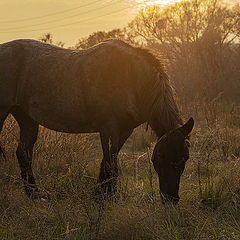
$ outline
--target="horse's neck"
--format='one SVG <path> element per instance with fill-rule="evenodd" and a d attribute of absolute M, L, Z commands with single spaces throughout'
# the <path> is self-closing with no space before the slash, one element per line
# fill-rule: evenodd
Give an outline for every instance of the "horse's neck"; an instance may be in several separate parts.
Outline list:
<path fill-rule="evenodd" d="M 151 127 L 159 138 L 165 134 L 177 128 L 183 125 L 182 120 L 179 114 L 177 107 L 176 107 L 175 111 L 171 111 L 173 110 L 166 107 L 168 106 L 164 106 L 164 110 L 163 108 L 161 112 L 156 113 L 150 118 L 149 123 Z"/>

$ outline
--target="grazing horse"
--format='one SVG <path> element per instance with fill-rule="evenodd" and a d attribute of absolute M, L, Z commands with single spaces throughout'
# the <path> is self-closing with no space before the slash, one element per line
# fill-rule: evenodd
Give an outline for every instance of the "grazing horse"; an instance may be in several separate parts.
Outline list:
<path fill-rule="evenodd" d="M 131 46 L 121 40 L 109 40 L 94 46 L 86 50 L 73 50 L 65 49 L 33 40 L 22 39 L 0 44 L 0 130 L 9 113 L 13 115 L 20 127 L 20 141 L 16 152 L 26 193 L 30 197 L 38 196 L 38 191 L 32 171 L 32 156 L 34 144 L 37 138 L 39 124 L 49 129 L 61 132 L 72 133 L 100 133 L 103 157 L 98 181 L 105 192 L 115 192 L 118 175 L 117 157 L 121 148 L 132 132 L 134 128 L 145 122 L 149 124 L 160 139 L 153 154 L 153 160 L 155 168 L 159 175 L 161 194 L 164 198 L 176 201 L 178 196 L 179 179 L 188 156 L 188 148 L 186 139 L 193 126 L 193 122 L 191 118 L 184 126 L 175 102 L 172 89 L 162 64 L 154 55 L 144 49 Z M 172 164 L 181 165 L 181 170 L 174 171 Z"/>

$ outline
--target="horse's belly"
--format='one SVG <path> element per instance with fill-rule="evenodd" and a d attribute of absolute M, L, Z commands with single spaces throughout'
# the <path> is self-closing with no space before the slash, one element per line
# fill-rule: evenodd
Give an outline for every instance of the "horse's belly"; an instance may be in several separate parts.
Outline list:
<path fill-rule="evenodd" d="M 40 122 L 38 122 L 38 123 L 46 128 L 56 131 L 60 132 L 69 133 L 93 133 L 98 132 L 100 131 L 87 123 L 78 123 L 76 126 L 76 123 L 58 123 L 51 121 L 50 122 L 48 118 L 48 120 Z"/>
<path fill-rule="evenodd" d="M 70 108 L 66 106 L 61 109 L 50 106 L 52 105 L 44 106 L 33 106 L 33 105 L 27 109 L 29 116 L 38 123 L 43 126 L 49 129 L 61 132 L 72 133 L 91 133 L 100 131 L 95 121 L 88 116 L 82 111 L 80 109 Z"/>
<path fill-rule="evenodd" d="M 40 118 L 36 116 L 37 115 L 33 116 L 31 114 L 31 118 L 32 118 L 41 125 L 49 129 L 54 130 L 59 132 L 72 133 L 91 133 L 98 132 L 99 130 L 88 122 L 75 121 L 67 119 L 63 119 L 58 121 L 57 122 L 55 118 L 48 117 L 50 118 L 44 118 L 42 117 Z"/>

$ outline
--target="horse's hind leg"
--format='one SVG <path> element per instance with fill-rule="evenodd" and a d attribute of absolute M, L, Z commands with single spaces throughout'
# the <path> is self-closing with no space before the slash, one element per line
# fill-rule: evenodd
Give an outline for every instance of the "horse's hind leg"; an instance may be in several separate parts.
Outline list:
<path fill-rule="evenodd" d="M 38 123 L 37 123 L 28 116 L 22 111 L 18 110 L 13 113 L 13 115 L 19 124 L 20 130 L 20 140 L 16 153 L 21 171 L 21 176 L 24 181 L 24 185 L 26 193 L 28 196 L 33 198 L 37 196 L 38 191 L 32 170 L 32 158 L 33 148 L 35 143 L 37 139 L 38 131 Z"/>

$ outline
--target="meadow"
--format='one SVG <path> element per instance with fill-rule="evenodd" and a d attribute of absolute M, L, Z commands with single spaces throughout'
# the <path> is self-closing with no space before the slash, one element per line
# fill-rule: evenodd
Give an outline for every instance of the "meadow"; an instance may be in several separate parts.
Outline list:
<path fill-rule="evenodd" d="M 153 168 L 151 161 L 152 151 L 156 142 L 156 138 L 150 129 L 146 131 L 146 126 L 141 126 L 134 131 L 123 147 L 119 155 L 120 174 L 116 198 L 108 200 L 101 204 L 95 200 L 94 195 L 102 153 L 98 134 L 80 134 L 76 135 L 59 133 L 40 127 L 39 136 L 34 148 L 33 169 L 40 192 L 49 197 L 47 201 L 31 200 L 25 194 L 17 159 L 15 154 L 19 137 L 19 129 L 13 118 L 9 116 L 0 135 L 0 143 L 6 155 L 6 160 L 0 156 L 0 239 L 31 239 L 124 240 L 173 240 L 240 239 L 240 100 L 239 96 L 240 78 L 240 5 L 230 6 L 223 5 L 221 0 L 190 0 L 176 3 L 165 8 L 150 6 L 141 10 L 125 29 L 114 29 L 108 32 L 97 31 L 85 38 L 81 38 L 72 49 L 85 49 L 109 38 L 119 38 L 138 46 L 144 46 L 160 52 L 169 75 L 179 97 L 180 110 L 184 120 L 195 118 L 195 126 L 191 135 L 190 158 L 182 175 L 179 194 L 181 199 L 177 206 L 163 205 L 160 199 L 158 177 Z M 38 40 L 63 47 L 64 42 L 54 41 L 52 33 L 46 33 Z"/>
<path fill-rule="evenodd" d="M 98 134 L 83 134 L 75 135 L 52 132 L 41 127 L 38 140 L 34 149 L 33 169 L 41 192 L 51 197 L 48 201 L 30 200 L 25 194 L 15 153 L 18 140 L 19 129 L 13 118 L 9 116 L 5 123 L 1 136 L 1 143 L 6 155 L 6 161 L 1 157 L 0 169 L 0 239 L 104 239 L 128 240 L 139 239 L 145 240 L 162 239 L 240 239 L 240 118 L 240 106 L 232 103 L 226 103 L 219 98 L 207 103 L 182 104 L 181 111 L 185 119 L 192 115 L 196 122 L 195 127 L 191 135 L 191 156 L 187 163 L 184 173 L 181 178 L 180 193 L 181 200 L 177 206 L 169 205 L 163 205 L 160 200 L 158 179 L 151 162 L 151 152 L 157 140 L 151 130 L 145 131 L 145 126 L 141 126 L 135 130 L 124 146 L 119 156 L 120 176 L 116 199 L 111 199 L 102 204 L 97 203 L 93 196 L 99 171 L 99 167 L 102 156 L 99 138 Z"/>

